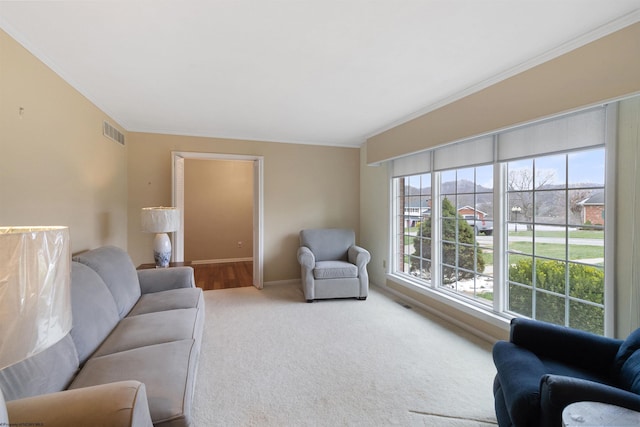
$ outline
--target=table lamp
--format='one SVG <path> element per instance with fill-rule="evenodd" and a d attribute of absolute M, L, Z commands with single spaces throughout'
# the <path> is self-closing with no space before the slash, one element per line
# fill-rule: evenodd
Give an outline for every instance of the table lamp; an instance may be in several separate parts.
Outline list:
<path fill-rule="evenodd" d="M 163 268 L 168 267 L 171 256 L 171 241 L 166 233 L 178 231 L 180 224 L 179 209 L 172 207 L 148 207 L 142 208 L 141 217 L 142 228 L 144 232 L 156 233 L 154 240 L 154 257 L 156 268 Z"/>
<path fill-rule="evenodd" d="M 68 334 L 72 326 L 72 319 L 70 289 L 70 273 L 71 257 L 68 227 L 0 227 L 0 370 L 10 366 L 39 353 L 55 344 Z"/>

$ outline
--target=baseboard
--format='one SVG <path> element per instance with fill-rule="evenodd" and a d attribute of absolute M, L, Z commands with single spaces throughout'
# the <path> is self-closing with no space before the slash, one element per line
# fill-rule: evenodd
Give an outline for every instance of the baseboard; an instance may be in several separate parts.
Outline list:
<path fill-rule="evenodd" d="M 264 282 L 264 286 L 281 285 L 300 285 L 300 279 L 287 279 L 289 280 L 284 280 L 272 281 Z"/>
<path fill-rule="evenodd" d="M 231 263 L 238 262 L 248 262 L 253 261 L 253 257 L 250 257 L 246 258 L 238 258 L 222 259 L 200 260 L 191 261 L 191 265 L 208 264 Z"/>
<path fill-rule="evenodd" d="M 460 328 L 485 341 L 492 344 L 499 340 L 499 338 L 480 330 L 469 324 L 427 305 L 422 302 L 415 299 L 388 286 L 375 286 L 379 289 L 382 289 L 389 294 L 394 296 L 405 302 L 433 315 Z"/>

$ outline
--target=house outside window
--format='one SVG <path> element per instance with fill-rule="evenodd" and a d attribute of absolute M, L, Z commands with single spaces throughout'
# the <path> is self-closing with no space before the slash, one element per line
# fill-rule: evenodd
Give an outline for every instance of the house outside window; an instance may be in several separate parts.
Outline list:
<path fill-rule="evenodd" d="M 435 149 L 408 160 L 394 161 L 393 171 L 394 211 L 394 260 L 392 274 L 404 277 L 416 286 L 447 294 L 477 308 L 506 316 L 524 316 L 601 334 L 605 333 L 605 214 L 606 113 L 603 107 Z"/>

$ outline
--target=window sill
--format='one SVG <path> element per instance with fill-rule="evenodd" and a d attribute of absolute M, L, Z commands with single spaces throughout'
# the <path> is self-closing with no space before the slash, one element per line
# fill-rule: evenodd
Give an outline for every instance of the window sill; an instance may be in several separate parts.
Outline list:
<path fill-rule="evenodd" d="M 410 299 L 412 303 L 416 303 L 419 307 L 452 323 L 487 341 L 492 342 L 502 339 L 508 339 L 511 316 L 500 314 L 455 297 L 445 292 L 422 286 L 402 276 L 393 274 L 387 274 L 386 288 L 396 295 L 406 299 Z"/>

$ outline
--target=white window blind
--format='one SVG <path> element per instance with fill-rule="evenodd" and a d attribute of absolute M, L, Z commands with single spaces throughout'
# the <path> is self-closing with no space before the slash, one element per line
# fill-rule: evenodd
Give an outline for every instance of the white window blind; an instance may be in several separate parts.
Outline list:
<path fill-rule="evenodd" d="M 498 160 L 502 161 L 566 151 L 579 148 L 585 148 L 603 145 L 605 140 L 605 107 L 593 109 L 537 123 L 512 130 L 498 133 Z"/>
<path fill-rule="evenodd" d="M 603 146 L 605 141 L 606 107 L 595 108 L 497 133 L 455 143 L 393 160 L 393 177 L 407 176 L 431 172 L 431 159 L 433 155 L 433 169 L 437 171 L 487 164 L 497 161 L 505 161 L 528 157 L 532 157 L 583 148 Z M 494 139 L 497 135 L 497 159 L 494 159 Z"/>
<path fill-rule="evenodd" d="M 429 172 L 431 167 L 431 154 L 429 151 L 425 151 L 393 160 L 393 169 L 392 173 L 394 178 L 397 177 L 415 175 Z"/>
<path fill-rule="evenodd" d="M 445 146 L 434 150 L 434 170 L 442 170 L 483 164 L 492 163 L 494 158 L 493 136 L 491 135 L 460 142 Z"/>

